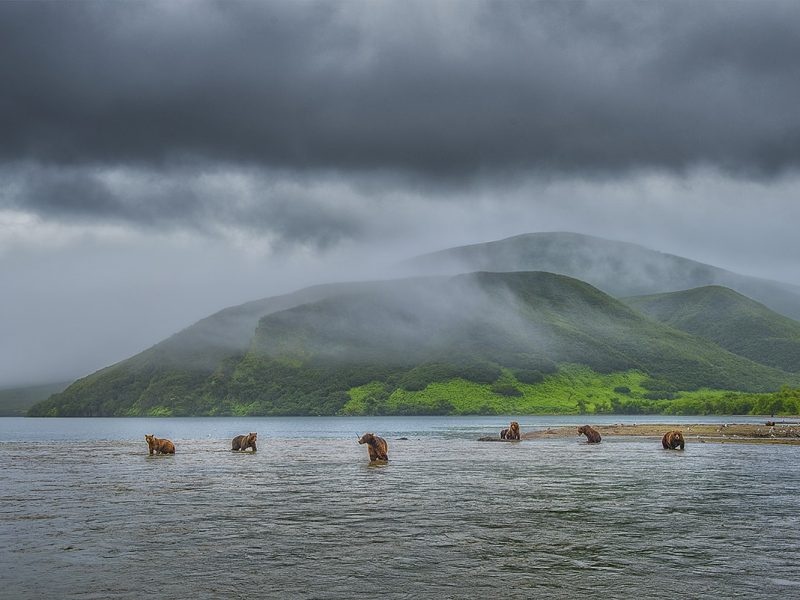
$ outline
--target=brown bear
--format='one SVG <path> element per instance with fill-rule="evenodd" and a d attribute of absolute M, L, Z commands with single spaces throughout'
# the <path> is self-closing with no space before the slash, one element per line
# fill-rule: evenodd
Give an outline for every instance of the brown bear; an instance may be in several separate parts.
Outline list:
<path fill-rule="evenodd" d="M 170 440 L 157 438 L 152 434 L 144 435 L 149 447 L 149 455 L 158 454 L 175 454 L 175 446 Z"/>
<path fill-rule="evenodd" d="M 680 431 L 674 430 L 675 431 L 670 431 L 665 434 L 662 439 L 662 445 L 664 449 L 677 449 L 679 446 L 682 451 L 684 448 L 685 442 L 682 434 Z"/>
<path fill-rule="evenodd" d="M 586 435 L 587 439 L 587 443 L 591 444 L 600 443 L 601 441 L 601 436 L 598 431 L 597 431 L 588 425 L 578 427 L 577 431 L 577 435 Z"/>
<path fill-rule="evenodd" d="M 518 422 L 512 421 L 508 429 L 503 429 L 500 434 L 501 439 L 510 440 L 520 440 L 520 430 Z"/>
<path fill-rule="evenodd" d="M 232 441 L 232 451 L 244 451 L 251 447 L 253 453 L 257 451 L 256 443 L 257 439 L 257 433 L 253 432 L 248 434 L 236 436 Z"/>
<path fill-rule="evenodd" d="M 369 457 L 371 462 L 379 460 L 384 461 L 388 461 L 388 444 L 384 439 L 371 433 L 365 433 L 358 441 L 359 444 L 367 444 L 368 446 Z"/>

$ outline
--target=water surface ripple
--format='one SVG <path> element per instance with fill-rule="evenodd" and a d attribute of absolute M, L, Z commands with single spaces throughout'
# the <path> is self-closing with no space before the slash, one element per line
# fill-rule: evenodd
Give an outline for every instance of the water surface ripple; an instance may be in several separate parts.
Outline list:
<path fill-rule="evenodd" d="M 655 440 L 616 438 L 590 447 L 577 438 L 515 443 L 479 443 L 474 437 L 496 430 L 499 419 L 335 419 L 330 426 L 319 420 L 150 420 L 82 419 L 66 421 L 61 429 L 44 420 L 1 420 L 0 431 L 0 579 L 3 597 L 65 598 L 216 597 L 351 598 L 358 594 L 395 598 L 544 597 L 656 598 L 675 593 L 687 598 L 800 598 L 800 476 L 797 447 L 690 443 L 684 453 L 663 451 Z M 388 465 L 368 466 L 365 449 L 355 444 L 355 434 L 368 429 L 387 435 L 391 460 Z M 142 435 L 152 432 L 174 439 L 176 456 L 148 456 Z M 259 452 L 253 455 L 227 451 L 230 436 L 259 430 Z M 522 429 L 540 425 L 543 420 L 531 417 Z"/>

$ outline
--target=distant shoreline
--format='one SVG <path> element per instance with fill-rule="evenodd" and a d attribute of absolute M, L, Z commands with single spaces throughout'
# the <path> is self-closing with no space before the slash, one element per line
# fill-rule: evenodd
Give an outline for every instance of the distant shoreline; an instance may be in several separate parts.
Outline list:
<path fill-rule="evenodd" d="M 592 425 L 603 437 L 616 437 L 621 436 L 661 438 L 666 432 L 675 429 L 680 430 L 687 442 L 780 444 L 800 445 L 800 421 L 791 421 L 770 426 L 763 424 L 742 423 L 720 424 L 634 424 Z M 522 440 L 529 440 L 577 436 L 575 427 L 556 427 L 522 433 Z"/>
<path fill-rule="evenodd" d="M 202 414 L 192 415 L 86 415 L 31 416 L 26 414 L 0 414 L 0 418 L 51 419 L 220 419 L 250 419 L 333 418 L 349 419 L 354 418 L 418 418 L 426 417 L 439 418 L 517 418 L 517 419 L 542 417 L 546 418 L 563 417 L 573 419 L 583 419 L 590 424 L 597 418 L 628 418 L 646 421 L 640 425 L 612 424 L 599 425 L 601 427 L 643 427 L 648 425 L 647 420 L 654 417 L 663 418 L 670 417 L 697 418 L 699 422 L 690 424 L 694 426 L 715 425 L 701 422 L 704 417 L 719 419 L 729 418 L 733 421 L 725 425 L 757 426 L 753 423 L 735 423 L 736 419 L 748 418 L 775 422 L 776 426 L 790 425 L 800 428 L 800 415 L 782 415 L 774 417 L 767 415 L 721 414 L 699 415 L 665 415 L 661 413 L 588 413 L 584 414 L 568 413 L 521 413 L 515 412 L 500 414 L 372 414 L 330 414 L 323 415 L 291 414 L 269 415 L 265 414 L 251 415 L 206 415 Z M 684 424 L 673 425 L 678 428 L 688 425 Z M 636 433 L 628 435 L 645 435 Z"/>
<path fill-rule="evenodd" d="M 621 437 L 645 437 L 659 439 L 668 431 L 677 430 L 682 432 L 687 443 L 734 443 L 767 444 L 800 445 L 800 420 L 776 422 L 774 426 L 763 424 L 744 423 L 688 424 L 651 423 L 637 424 L 591 424 L 604 438 Z M 521 434 L 521 440 L 536 440 L 577 437 L 576 426 L 559 426 L 525 432 Z M 477 441 L 500 442 L 514 441 L 501 439 L 497 436 L 483 436 Z"/>

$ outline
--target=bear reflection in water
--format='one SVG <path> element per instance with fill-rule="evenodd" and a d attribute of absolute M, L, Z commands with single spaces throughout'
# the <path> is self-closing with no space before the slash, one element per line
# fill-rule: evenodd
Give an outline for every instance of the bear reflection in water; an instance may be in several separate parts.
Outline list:
<path fill-rule="evenodd" d="M 371 462 L 378 461 L 388 461 L 388 444 L 384 439 L 371 433 L 365 433 L 358 441 L 359 444 L 367 444 L 369 456 Z"/>

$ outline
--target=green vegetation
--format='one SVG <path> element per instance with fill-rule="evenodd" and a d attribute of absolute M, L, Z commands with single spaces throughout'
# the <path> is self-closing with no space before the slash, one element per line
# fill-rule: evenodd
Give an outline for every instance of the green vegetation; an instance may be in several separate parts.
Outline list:
<path fill-rule="evenodd" d="M 28 413 L 32 416 L 170 416 L 250 414 L 248 407 L 237 400 L 228 399 L 221 390 L 225 388 L 233 371 L 246 354 L 259 319 L 265 315 L 310 302 L 344 291 L 351 291 L 369 283 L 357 284 L 333 284 L 310 287 L 291 294 L 263 299 L 224 309 L 196 323 L 135 356 L 76 381 L 62 394 L 57 394 L 32 408 Z"/>
<path fill-rule="evenodd" d="M 410 391 L 401 387 L 393 388 L 382 382 L 372 382 L 349 390 L 350 399 L 341 409 L 341 414 L 426 414 L 434 407 L 432 414 L 576 414 L 582 412 L 611 412 L 613 400 L 617 395 L 612 388 L 623 384 L 644 393 L 641 384 L 648 376 L 636 371 L 601 374 L 581 365 L 565 365 L 555 373 L 545 376 L 540 383 L 527 384 L 516 379 L 512 371 L 504 368 L 495 384 L 474 382 L 459 378 L 432 383 L 418 391 Z M 513 394 L 504 393 L 506 386 L 518 392 Z"/>
<path fill-rule="evenodd" d="M 424 414 L 626 412 L 661 412 L 693 402 L 717 400 L 727 391 L 753 394 L 778 391 L 784 385 L 800 388 L 800 377 L 728 352 L 716 344 L 651 319 L 581 281 L 548 273 L 487 273 L 341 286 L 338 294 L 261 317 L 248 348 L 217 338 L 201 343 L 213 330 L 209 329 L 178 351 L 165 342 L 129 360 L 86 377 L 32 409 L 29 414 L 51 416 Z"/>
<path fill-rule="evenodd" d="M 629 298 L 623 300 L 630 306 L 658 321 L 691 334 L 711 341 L 735 354 L 746 357 L 756 362 L 792 372 L 800 372 L 800 322 L 787 318 L 732 290 L 717 286 L 709 286 L 678 292 Z"/>
<path fill-rule="evenodd" d="M 648 393 L 644 385 L 648 376 L 638 371 L 601 374 L 579 365 L 565 365 L 557 373 L 546 376 L 541 384 L 528 385 L 515 380 L 510 370 L 504 372 L 500 379 L 519 390 L 520 396 L 509 397 L 494 390 L 493 386 L 457 379 L 429 384 L 423 390 L 411 391 L 400 388 L 390 389 L 384 382 L 372 382 L 349 390 L 350 399 L 338 413 L 346 415 L 469 414 L 660 414 L 687 415 L 728 414 L 783 414 L 800 415 L 800 389 L 784 388 L 778 392 L 757 394 L 706 389 L 675 393 L 671 399 L 648 399 Z M 621 395 L 616 389 L 629 390 Z"/>

